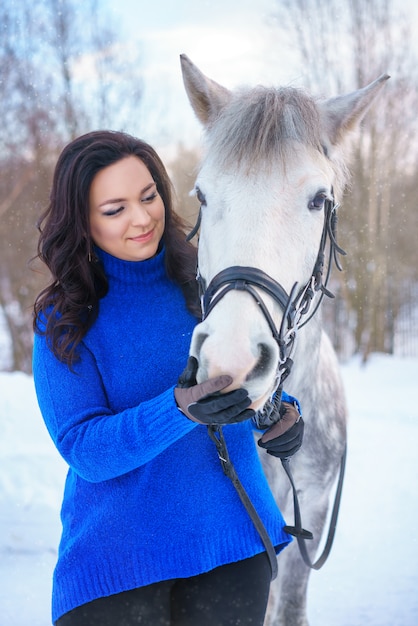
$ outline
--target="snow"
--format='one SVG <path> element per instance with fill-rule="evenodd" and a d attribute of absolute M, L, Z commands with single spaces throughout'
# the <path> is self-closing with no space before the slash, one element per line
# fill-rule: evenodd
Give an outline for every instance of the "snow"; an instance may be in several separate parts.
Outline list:
<path fill-rule="evenodd" d="M 418 359 L 375 354 L 364 367 L 356 357 L 342 367 L 350 412 L 348 461 L 342 504 L 333 551 L 324 568 L 311 574 L 308 602 L 310 626 L 415 626 L 418 622 L 418 500 L 416 483 L 418 478 L 418 391 Z M 32 378 L 21 373 L 0 373 L 0 626 L 50 626 L 50 604 L 51 580 L 60 533 L 59 510 L 66 468 L 50 440 L 37 407 Z"/>

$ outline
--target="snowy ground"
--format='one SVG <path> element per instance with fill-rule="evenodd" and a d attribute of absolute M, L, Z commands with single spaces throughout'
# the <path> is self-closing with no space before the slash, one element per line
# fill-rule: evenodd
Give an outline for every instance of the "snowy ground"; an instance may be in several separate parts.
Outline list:
<path fill-rule="evenodd" d="M 418 359 L 401 359 L 375 354 L 365 368 L 355 359 L 343 367 L 351 418 L 349 430 L 349 451 L 342 507 L 333 552 L 322 570 L 312 573 L 309 594 L 309 613 L 311 626 L 416 626 L 418 622 L 418 390 Z M 0 374 L 0 626 L 49 626 L 50 583 L 59 535 L 59 510 L 65 467 L 52 446 L 38 411 L 31 378 L 19 373 Z"/>

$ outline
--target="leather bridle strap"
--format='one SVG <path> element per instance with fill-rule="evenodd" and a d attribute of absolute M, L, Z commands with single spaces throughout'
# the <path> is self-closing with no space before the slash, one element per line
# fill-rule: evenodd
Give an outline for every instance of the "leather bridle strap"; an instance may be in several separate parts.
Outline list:
<path fill-rule="evenodd" d="M 221 425 L 208 425 L 208 434 L 215 444 L 224 474 L 230 479 L 263 543 L 270 563 L 271 571 L 271 581 L 277 577 L 278 572 L 277 555 L 268 533 L 265 527 L 240 480 L 230 459 Z"/>
<path fill-rule="evenodd" d="M 288 477 L 291 484 L 293 494 L 295 526 L 285 526 L 284 530 L 296 538 L 301 555 L 305 563 L 310 569 L 319 570 L 325 563 L 331 551 L 334 539 L 339 510 L 341 501 L 345 470 L 347 451 L 346 445 L 341 460 L 338 481 L 329 526 L 326 542 L 322 553 L 314 563 L 310 559 L 305 543 L 306 539 L 313 539 L 312 533 L 302 528 L 301 516 L 297 493 L 290 467 L 290 458 L 281 459 L 283 467 Z"/>
<path fill-rule="evenodd" d="M 347 446 L 345 446 L 340 463 L 340 467 L 336 491 L 325 545 L 321 554 L 314 562 L 310 559 L 305 542 L 313 539 L 312 533 L 302 527 L 301 513 L 296 488 L 290 468 L 290 458 L 281 459 L 282 465 L 287 475 L 291 485 L 293 496 L 295 526 L 284 525 L 284 531 L 296 538 L 301 555 L 305 564 L 311 569 L 318 570 L 324 565 L 330 554 L 334 540 L 341 500 L 345 471 L 347 451 Z M 264 525 L 240 480 L 230 459 L 221 425 L 208 425 L 209 436 L 215 444 L 224 474 L 230 479 L 263 543 L 270 563 L 271 571 L 271 580 L 275 579 L 278 573 L 277 556 L 269 535 Z"/>
<path fill-rule="evenodd" d="M 257 287 L 273 298 L 280 306 L 283 310 L 288 312 L 290 323 L 290 316 L 294 311 L 294 306 L 289 307 L 289 296 L 280 284 L 261 270 L 252 267 L 240 266 L 231 266 L 220 272 L 216 275 L 207 288 L 202 294 L 202 311 L 203 319 L 205 319 L 222 298 L 230 291 L 235 290 L 244 291 L 250 294 L 260 308 L 269 326 L 275 341 L 281 345 L 280 333 L 279 333 L 268 309 L 264 302 L 254 287 Z"/>
<path fill-rule="evenodd" d="M 203 314 L 205 318 L 225 294 L 232 289 L 243 290 L 250 291 L 248 286 L 255 286 L 260 288 L 272 297 L 285 311 L 289 298 L 289 296 L 280 284 L 260 269 L 252 267 L 240 266 L 231 266 L 218 273 L 208 286 L 203 295 Z"/>

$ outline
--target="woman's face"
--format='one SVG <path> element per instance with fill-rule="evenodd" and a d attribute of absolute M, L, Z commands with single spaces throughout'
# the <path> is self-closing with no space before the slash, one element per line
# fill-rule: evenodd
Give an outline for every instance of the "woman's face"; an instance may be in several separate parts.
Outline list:
<path fill-rule="evenodd" d="M 165 213 L 163 201 L 157 191 L 156 185 L 148 169 L 137 156 L 129 156 L 101 170 L 94 177 L 90 187 L 89 202 L 90 230 L 94 243 L 100 248 L 113 256 L 125 261 L 141 261 L 151 258 L 156 254 L 165 226 Z"/>

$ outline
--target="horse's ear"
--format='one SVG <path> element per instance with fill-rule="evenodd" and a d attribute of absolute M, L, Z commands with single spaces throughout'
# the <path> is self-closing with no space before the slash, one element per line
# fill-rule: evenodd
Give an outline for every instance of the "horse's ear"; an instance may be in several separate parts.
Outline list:
<path fill-rule="evenodd" d="M 328 99 L 319 103 L 319 107 L 323 116 L 325 126 L 328 137 L 332 144 L 335 145 L 341 141 L 346 133 L 354 128 L 361 120 L 385 83 L 390 78 L 388 74 L 383 74 L 377 79 L 365 87 L 349 94 Z"/>
<path fill-rule="evenodd" d="M 189 99 L 195 114 L 202 124 L 206 126 L 230 100 L 231 92 L 214 81 L 205 76 L 190 60 L 184 53 L 180 57 L 184 84 Z"/>

